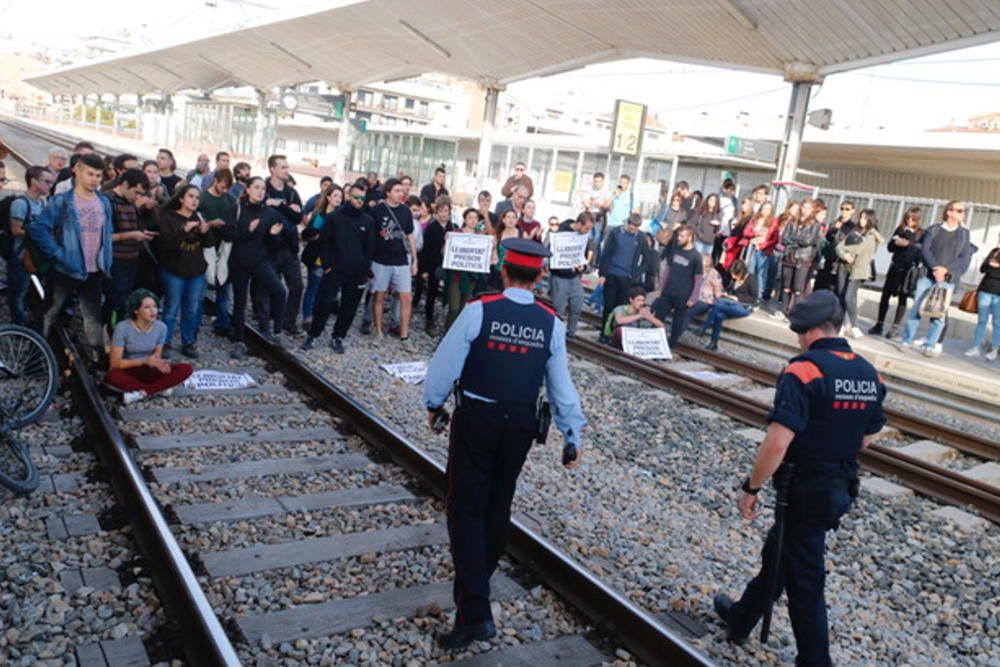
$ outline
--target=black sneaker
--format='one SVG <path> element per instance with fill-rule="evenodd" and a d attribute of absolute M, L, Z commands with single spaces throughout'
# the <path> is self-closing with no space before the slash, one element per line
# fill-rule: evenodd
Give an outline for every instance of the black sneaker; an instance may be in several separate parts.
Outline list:
<path fill-rule="evenodd" d="M 734 634 L 730 626 L 731 620 L 731 613 L 734 602 L 728 595 L 722 594 L 717 594 L 713 600 L 713 606 L 716 613 L 726 626 L 728 640 L 737 644 L 743 644 L 749 639 L 749 634 L 744 634 L 740 635 Z"/>
<path fill-rule="evenodd" d="M 363 335 L 370 335 L 372 326 L 371 323 L 363 322 L 360 328 L 360 333 Z"/>
<path fill-rule="evenodd" d="M 437 637 L 437 644 L 446 651 L 453 651 L 466 647 L 474 641 L 484 641 L 496 636 L 496 629 L 493 621 L 484 621 L 484 622 L 456 625 L 452 630 Z"/>
<path fill-rule="evenodd" d="M 877 323 L 867 331 L 868 335 L 881 335 L 883 332 L 882 323 Z"/>
<path fill-rule="evenodd" d="M 181 349 L 181 353 L 188 358 L 195 359 L 199 358 L 199 353 L 194 343 L 190 344 L 183 344 Z"/>
<path fill-rule="evenodd" d="M 284 327 L 284 332 L 292 336 L 297 336 L 304 332 L 297 326 L 293 324 L 293 325 Z"/>
<path fill-rule="evenodd" d="M 300 347 L 300 350 L 304 351 L 308 351 L 312 349 L 316 340 L 316 339 L 310 336 L 305 340 Z"/>
<path fill-rule="evenodd" d="M 331 342 L 331 348 L 335 353 L 340 354 L 344 354 L 345 350 L 342 338 L 333 338 Z"/>
<path fill-rule="evenodd" d="M 271 332 L 273 333 L 265 334 L 265 338 L 270 344 L 281 346 L 282 344 L 280 333 L 276 332 Z"/>
<path fill-rule="evenodd" d="M 234 346 L 230 353 L 230 356 L 232 359 L 241 360 L 245 359 L 247 355 L 247 349 L 245 343 L 239 342 L 234 345 Z"/>

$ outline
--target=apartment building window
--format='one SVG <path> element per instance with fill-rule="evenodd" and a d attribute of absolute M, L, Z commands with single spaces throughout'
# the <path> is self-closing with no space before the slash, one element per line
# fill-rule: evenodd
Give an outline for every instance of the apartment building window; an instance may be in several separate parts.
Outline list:
<path fill-rule="evenodd" d="M 429 117 L 430 113 L 429 112 L 429 103 L 425 101 L 421 101 L 419 104 L 419 114 L 424 117 Z"/>
<path fill-rule="evenodd" d="M 357 94 L 357 100 L 358 104 L 365 106 L 371 106 L 373 102 L 374 96 L 372 91 L 364 90 L 360 90 Z"/>
<path fill-rule="evenodd" d="M 382 108 L 390 110 L 398 110 L 398 97 L 391 95 L 383 95 L 382 102 Z"/>
<path fill-rule="evenodd" d="M 411 98 L 406 98 L 404 101 L 404 106 L 406 110 L 414 110 L 416 105 L 416 101 Z"/>

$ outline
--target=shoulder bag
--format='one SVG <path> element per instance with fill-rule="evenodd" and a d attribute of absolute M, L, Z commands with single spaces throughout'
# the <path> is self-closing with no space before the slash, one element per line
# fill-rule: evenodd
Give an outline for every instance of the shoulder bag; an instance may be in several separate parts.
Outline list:
<path fill-rule="evenodd" d="M 973 314 L 978 314 L 978 288 L 967 291 L 962 298 L 959 305 L 959 310 Z"/>

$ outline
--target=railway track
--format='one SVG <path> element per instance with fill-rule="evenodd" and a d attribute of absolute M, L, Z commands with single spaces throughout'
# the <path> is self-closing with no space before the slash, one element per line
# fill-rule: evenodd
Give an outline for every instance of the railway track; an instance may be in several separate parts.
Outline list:
<path fill-rule="evenodd" d="M 578 336 L 570 339 L 569 350 L 573 353 L 619 371 L 636 377 L 650 385 L 675 392 L 696 403 L 722 412 L 745 423 L 756 426 L 765 424 L 769 405 L 737 392 L 721 388 L 660 364 L 635 358 L 602 344 Z M 879 474 L 894 476 L 916 491 L 949 503 L 974 507 L 985 517 L 1000 524 L 1000 491 L 996 487 L 943 467 L 929 463 L 889 447 L 874 444 L 862 452 L 860 460 L 863 467 Z M 988 440 L 893 410 L 886 409 L 888 424 L 901 433 L 933 440 L 989 461 L 996 461 L 1000 452 L 1000 446 Z M 736 359 L 680 343 L 674 349 L 679 355 L 743 376 L 768 386 L 777 384 L 777 374 Z M 591 324 L 595 320 L 592 316 L 586 318 Z"/>

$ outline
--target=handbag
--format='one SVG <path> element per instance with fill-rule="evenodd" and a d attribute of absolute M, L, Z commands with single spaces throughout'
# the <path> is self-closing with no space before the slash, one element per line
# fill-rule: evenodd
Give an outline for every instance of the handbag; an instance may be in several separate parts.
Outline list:
<path fill-rule="evenodd" d="M 952 289 L 941 285 L 934 285 L 928 291 L 920 307 L 920 315 L 935 319 L 946 317 L 950 305 L 952 293 Z"/>
<path fill-rule="evenodd" d="M 978 313 L 978 288 L 967 291 L 962 298 L 959 305 L 959 310 L 967 313 L 976 314 Z"/>
<path fill-rule="evenodd" d="M 898 296 L 904 296 L 911 297 L 914 295 L 918 281 L 924 274 L 922 263 L 914 263 L 907 269 L 903 279 L 899 287 L 899 292 Z"/>

